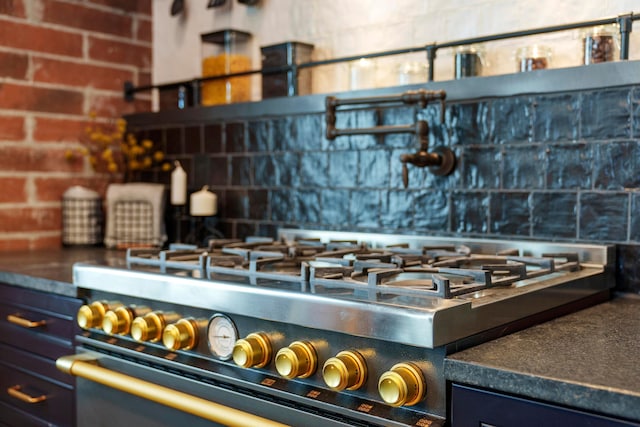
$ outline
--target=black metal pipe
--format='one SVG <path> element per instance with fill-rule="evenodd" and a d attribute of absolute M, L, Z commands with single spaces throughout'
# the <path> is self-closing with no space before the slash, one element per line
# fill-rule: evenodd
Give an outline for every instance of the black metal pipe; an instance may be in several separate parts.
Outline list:
<path fill-rule="evenodd" d="M 634 18 L 632 13 L 624 15 L 620 15 L 617 19 L 617 23 L 619 24 L 620 37 L 621 35 L 620 44 L 620 60 L 627 60 L 629 53 L 629 40 L 633 25 L 632 23 Z"/>
<path fill-rule="evenodd" d="M 412 124 L 408 125 L 389 125 L 364 128 L 340 129 L 334 129 L 333 134 L 334 137 L 352 135 L 377 134 L 402 133 L 416 133 L 416 126 Z"/>

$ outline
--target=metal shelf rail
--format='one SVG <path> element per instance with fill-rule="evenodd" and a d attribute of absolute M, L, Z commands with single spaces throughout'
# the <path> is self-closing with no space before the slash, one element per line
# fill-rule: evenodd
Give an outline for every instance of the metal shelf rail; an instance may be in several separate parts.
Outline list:
<path fill-rule="evenodd" d="M 124 100 L 133 102 L 135 93 L 148 91 L 153 89 L 168 90 L 175 89 L 183 91 L 188 87 L 191 89 L 193 105 L 200 105 L 200 86 L 202 82 L 258 74 L 266 74 L 291 72 L 296 77 L 289 83 L 292 87 L 290 93 L 297 94 L 297 81 L 298 71 L 302 69 L 355 61 L 364 58 L 368 59 L 389 56 L 413 53 L 425 51 L 428 64 L 428 81 L 433 81 L 436 55 L 439 49 L 456 47 L 522 37 L 598 26 L 603 25 L 618 24 L 620 35 L 620 60 L 628 60 L 630 35 L 634 21 L 640 20 L 640 14 L 632 12 L 614 17 L 538 28 L 464 39 L 440 43 L 432 43 L 422 46 L 391 50 L 371 53 L 289 65 L 278 67 L 272 67 L 216 76 L 202 77 L 189 80 L 153 85 L 134 86 L 129 80 L 124 83 Z"/>

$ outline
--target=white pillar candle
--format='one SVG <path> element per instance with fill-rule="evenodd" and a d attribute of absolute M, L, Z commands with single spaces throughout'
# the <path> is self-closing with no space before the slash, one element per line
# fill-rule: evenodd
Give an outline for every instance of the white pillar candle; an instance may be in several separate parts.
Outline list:
<path fill-rule="evenodd" d="M 179 162 L 175 161 L 175 168 L 171 175 L 171 205 L 186 205 L 187 183 L 187 177 L 186 173 Z"/>
<path fill-rule="evenodd" d="M 190 199 L 190 212 L 191 216 L 211 216 L 217 214 L 217 196 L 208 190 L 208 186 L 205 185 L 201 190 L 191 194 Z"/>

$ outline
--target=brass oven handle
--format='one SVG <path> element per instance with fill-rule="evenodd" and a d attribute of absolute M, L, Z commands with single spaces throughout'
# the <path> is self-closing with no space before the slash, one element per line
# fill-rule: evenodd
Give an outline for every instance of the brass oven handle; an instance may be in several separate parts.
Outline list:
<path fill-rule="evenodd" d="M 15 315 L 7 315 L 7 319 L 9 322 L 25 328 L 34 328 L 46 325 L 46 320 L 34 321 L 26 319 L 14 314 Z"/>
<path fill-rule="evenodd" d="M 96 364 L 96 360 L 87 355 L 81 354 L 60 357 L 56 362 L 56 366 L 60 371 L 92 381 L 178 410 L 218 423 L 228 426 L 242 426 L 253 425 L 277 427 L 282 427 L 286 425 L 194 396 L 101 367 Z"/>
<path fill-rule="evenodd" d="M 8 388 L 7 393 L 11 396 L 20 400 L 26 403 L 33 404 L 41 402 L 47 399 L 47 395 L 42 395 L 34 397 L 27 394 L 21 391 L 21 385 L 15 385 Z"/>

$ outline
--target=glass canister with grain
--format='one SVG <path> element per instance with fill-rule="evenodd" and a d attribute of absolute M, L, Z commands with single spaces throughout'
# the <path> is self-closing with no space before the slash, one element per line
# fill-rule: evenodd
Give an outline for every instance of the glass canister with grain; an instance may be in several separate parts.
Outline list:
<path fill-rule="evenodd" d="M 620 37 L 618 25 L 610 25 L 596 26 L 583 34 L 583 56 L 585 65 L 597 63 L 614 61 L 619 57 L 620 45 Z"/>
<path fill-rule="evenodd" d="M 213 77 L 250 71 L 252 67 L 250 51 L 250 44 L 251 34 L 241 31 L 228 29 L 209 33 L 201 34 L 202 48 L 202 77 Z M 201 104 L 205 106 L 251 101 L 251 75 L 234 77 L 215 79 L 203 81 L 201 87 Z"/>
<path fill-rule="evenodd" d="M 541 45 L 532 45 L 530 46 L 526 46 L 519 49 L 516 54 L 517 67 L 517 71 L 522 72 L 532 71 L 536 70 L 547 69 L 550 65 L 552 53 L 551 49 L 549 47 Z"/>

